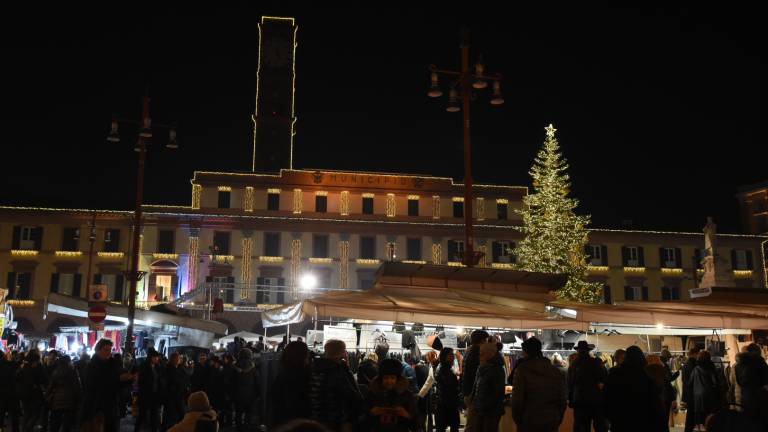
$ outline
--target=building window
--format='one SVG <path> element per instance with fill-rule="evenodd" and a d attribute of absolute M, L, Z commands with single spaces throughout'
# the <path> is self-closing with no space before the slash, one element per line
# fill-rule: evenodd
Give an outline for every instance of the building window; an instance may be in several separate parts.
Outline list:
<path fill-rule="evenodd" d="M 175 234 L 174 230 L 160 230 L 158 234 L 158 252 L 165 254 L 171 254 L 175 253 Z"/>
<path fill-rule="evenodd" d="M 464 202 L 462 201 L 455 201 L 454 199 L 453 204 L 453 217 L 456 218 L 460 218 L 464 217 Z"/>
<path fill-rule="evenodd" d="M 41 250 L 42 245 L 43 227 L 14 226 L 12 245 L 12 249 L 31 250 Z"/>
<path fill-rule="evenodd" d="M 661 291 L 662 293 L 662 300 L 667 301 L 673 301 L 680 300 L 680 288 L 676 286 L 674 287 L 662 287 Z"/>
<path fill-rule="evenodd" d="M 214 232 L 214 238 L 213 242 L 214 252 L 215 255 L 230 255 L 230 232 Z"/>
<path fill-rule="evenodd" d="M 264 233 L 264 256 L 281 256 L 280 251 L 280 233 Z"/>
<path fill-rule="evenodd" d="M 506 203 L 497 203 L 497 219 L 500 220 L 507 220 L 508 218 L 508 204 Z"/>
<path fill-rule="evenodd" d="M 280 192 L 268 192 L 267 197 L 267 210 L 272 211 L 280 211 Z"/>
<path fill-rule="evenodd" d="M 648 300 L 648 287 L 642 286 L 625 286 L 625 300 L 633 301 L 637 301 L 641 300 L 646 301 Z"/>
<path fill-rule="evenodd" d="M 63 230 L 61 251 L 79 251 L 79 228 L 64 228 Z"/>
<path fill-rule="evenodd" d="M 231 192 L 228 190 L 219 190 L 218 193 L 218 208 L 224 208 L 222 209 L 230 208 L 230 204 Z"/>
<path fill-rule="evenodd" d="M 463 261 L 464 251 L 465 246 L 463 240 L 448 240 L 448 253 L 447 260 L 453 262 L 459 262 Z"/>
<path fill-rule="evenodd" d="M 362 213 L 370 215 L 374 214 L 374 198 L 371 196 L 364 196 L 362 199 Z"/>
<path fill-rule="evenodd" d="M 492 262 L 497 263 L 514 263 L 515 261 L 514 256 L 512 252 L 514 248 L 514 243 L 509 241 L 494 241 L 492 244 Z"/>
<path fill-rule="evenodd" d="M 82 278 L 80 274 L 66 273 L 52 273 L 51 284 L 50 289 L 52 293 L 57 293 L 65 295 L 80 297 L 80 287 Z"/>
<path fill-rule="evenodd" d="M 406 252 L 407 260 L 414 261 L 422 261 L 422 246 L 420 238 L 408 238 L 406 244 L 407 248 Z"/>
<path fill-rule="evenodd" d="M 590 265 L 595 266 L 599 266 L 603 265 L 603 253 L 601 245 L 593 245 L 589 244 L 586 249 L 586 252 L 588 256 L 587 258 Z"/>
<path fill-rule="evenodd" d="M 604 285 L 603 288 L 603 303 L 606 304 L 612 304 L 612 293 L 609 285 Z"/>
<path fill-rule="evenodd" d="M 623 256 L 623 265 L 626 267 L 644 267 L 644 257 L 643 248 L 639 246 L 626 246 L 622 248 Z"/>
<path fill-rule="evenodd" d="M 323 235 L 315 234 L 313 237 L 313 258 L 329 258 L 329 239 L 328 235 Z"/>
<path fill-rule="evenodd" d="M 675 248 L 660 248 L 660 254 L 661 266 L 665 268 L 681 268 L 680 255 L 680 250 Z"/>
<path fill-rule="evenodd" d="M 360 236 L 360 259 L 376 259 L 375 246 L 375 237 L 369 236 Z"/>
<path fill-rule="evenodd" d="M 315 211 L 319 213 L 326 213 L 327 211 L 327 196 L 325 195 L 316 195 L 315 200 Z"/>
<path fill-rule="evenodd" d="M 104 252 L 120 252 L 120 229 L 108 229 L 105 231 L 104 246 Z"/>
<path fill-rule="evenodd" d="M 734 270 L 753 270 L 752 261 L 752 255 L 751 251 L 747 250 L 732 250 L 732 265 Z"/>
<path fill-rule="evenodd" d="M 408 200 L 408 216 L 419 216 L 419 198 L 417 197 L 409 197 Z"/>
<path fill-rule="evenodd" d="M 9 272 L 7 279 L 8 298 L 13 299 L 26 300 L 31 299 L 32 289 L 32 273 L 28 272 Z"/>

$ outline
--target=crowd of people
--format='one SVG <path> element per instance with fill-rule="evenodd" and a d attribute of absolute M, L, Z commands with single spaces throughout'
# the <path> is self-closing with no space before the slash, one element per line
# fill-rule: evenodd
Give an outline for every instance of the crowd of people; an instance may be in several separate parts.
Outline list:
<path fill-rule="evenodd" d="M 687 408 L 685 431 L 768 431 L 768 367 L 757 344 L 747 345 L 727 377 L 712 361 L 708 352 L 692 350 L 680 371 L 672 372 L 669 352 L 647 356 L 635 345 L 616 352 L 611 369 L 590 353 L 594 347 L 581 340 L 566 365 L 558 356 L 551 360 L 543 355 L 541 342 L 533 336 L 522 343 L 523 357 L 510 372 L 505 369 L 501 343 L 481 329 L 473 332 L 461 366 L 453 349 L 447 348 L 405 361 L 390 355 L 387 344 L 380 345 L 351 373 L 346 345 L 341 340 L 327 340 L 322 356 L 316 357 L 302 341 L 286 342 L 280 348 L 279 369 L 267 390 L 267 411 L 255 409 L 261 394 L 260 368 L 254 356 L 264 345 L 237 343 L 232 352 L 220 356 L 201 353 L 195 361 L 173 352 L 167 359 L 152 350 L 139 366 L 128 356 L 113 355 L 112 342 L 104 338 L 97 343 L 93 358 L 84 355 L 76 361 L 50 350 L 43 359 L 37 350 L 5 354 L 0 365 L 0 427 L 4 431 L 7 419 L 12 431 L 118 431 L 121 417 L 133 415 L 135 430 L 182 432 L 217 431 L 232 426 L 238 431 L 253 430 L 260 424 L 270 425 L 269 431 L 325 431 L 424 432 L 433 424 L 438 432 L 458 432 L 464 411 L 464 432 L 497 431 L 507 408 L 520 432 L 557 432 L 569 406 L 573 409 L 574 432 L 669 431 L 670 413 Z M 674 384 L 680 374 L 682 379 L 681 399 Z"/>

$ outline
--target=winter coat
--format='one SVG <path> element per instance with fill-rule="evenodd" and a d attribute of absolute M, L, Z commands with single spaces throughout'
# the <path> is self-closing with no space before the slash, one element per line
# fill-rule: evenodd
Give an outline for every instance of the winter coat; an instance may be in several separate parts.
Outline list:
<path fill-rule="evenodd" d="M 197 432 L 198 422 L 203 423 L 207 426 L 204 430 L 209 431 L 218 431 L 217 413 L 213 410 L 203 412 L 195 411 L 186 413 L 181 422 L 168 429 L 168 432 Z"/>
<path fill-rule="evenodd" d="M 660 395 L 662 402 L 667 403 L 671 403 L 676 397 L 675 390 L 670 381 L 672 375 L 668 373 L 668 369 L 663 365 L 659 364 L 650 364 L 646 366 L 646 372 L 654 382 Z"/>
<path fill-rule="evenodd" d="M 357 384 L 368 387 L 370 383 L 378 374 L 378 367 L 377 363 L 369 359 L 367 359 L 359 365 L 357 373 Z"/>
<path fill-rule="evenodd" d="M 512 413 L 516 424 L 521 431 L 532 430 L 556 430 L 560 424 L 567 406 L 568 390 L 565 375 L 547 359 L 539 356 L 529 358 L 518 367 L 514 375 L 512 399 Z"/>
<path fill-rule="evenodd" d="M 270 394 L 272 403 L 272 424 L 278 426 L 295 419 L 306 419 L 310 417 L 309 388 L 310 372 L 308 369 L 296 370 L 281 368 L 271 388 Z"/>
<path fill-rule="evenodd" d="M 369 388 L 365 401 L 365 406 L 369 416 L 369 430 L 376 432 L 404 432 L 412 430 L 415 426 L 417 413 L 416 400 L 415 396 L 409 389 L 410 385 L 405 377 L 399 376 L 396 384 L 393 390 L 387 390 L 383 388 L 381 380 L 377 378 L 371 382 Z M 402 407 L 410 414 L 410 418 L 406 418 L 391 414 L 387 414 L 376 416 L 370 414 L 370 410 L 375 407 L 385 407 L 390 408 Z"/>
<path fill-rule="evenodd" d="M 735 367 L 736 383 L 738 388 L 740 388 L 741 402 L 744 413 L 750 417 L 758 418 L 761 414 L 765 416 L 765 411 L 768 410 L 768 392 L 765 388 L 768 384 L 768 365 L 764 359 L 757 355 L 749 353 L 740 353 L 737 358 L 737 363 Z"/>
<path fill-rule="evenodd" d="M 450 409 L 459 409 L 463 404 L 463 399 L 458 378 L 454 373 L 450 366 L 439 365 L 435 376 L 437 392 L 437 405 L 443 407 Z"/>
<path fill-rule="evenodd" d="M 321 358 L 314 361 L 309 384 L 310 414 L 311 419 L 318 421 L 337 429 L 344 423 L 357 418 L 362 397 L 351 373 L 344 364 L 325 358 Z"/>
<path fill-rule="evenodd" d="M 233 400 L 234 403 L 240 405 L 251 404 L 258 395 L 257 389 L 258 383 L 258 372 L 254 363 L 249 360 L 238 360 L 234 367 Z"/>
<path fill-rule="evenodd" d="M 415 369 L 406 362 L 402 362 L 402 374 L 408 381 L 409 389 L 413 394 L 418 393 L 420 387 L 419 386 L 417 380 Z"/>
<path fill-rule="evenodd" d="M 16 372 L 15 388 L 16 394 L 20 400 L 26 403 L 43 402 L 43 393 L 47 385 L 47 379 L 43 368 L 40 363 L 24 363 Z"/>
<path fill-rule="evenodd" d="M 81 417 L 84 420 L 93 418 L 97 413 L 104 413 L 110 416 L 117 416 L 118 399 L 120 388 L 120 367 L 115 360 L 111 358 L 104 360 L 95 355 L 88 365 L 86 375 L 86 384 L 83 394 L 83 401 Z"/>
<path fill-rule="evenodd" d="M 681 367 L 682 385 L 682 390 L 681 401 L 689 405 L 693 404 L 693 382 L 690 378 L 696 365 L 696 359 L 692 357 L 689 357 L 685 364 Z"/>
<path fill-rule="evenodd" d="M 693 388 L 693 411 L 697 424 L 704 424 L 707 416 L 715 412 L 724 405 L 724 398 L 727 391 L 722 373 L 715 368 L 714 364 L 708 362 L 703 364 L 699 363 L 694 369 L 690 378 Z"/>
<path fill-rule="evenodd" d="M 18 396 L 15 388 L 16 376 L 19 364 L 14 361 L 8 361 L 0 355 L 0 405 L 4 402 L 13 402 L 18 404 Z"/>
<path fill-rule="evenodd" d="M 462 392 L 465 397 L 468 397 L 472 395 L 474 388 L 477 371 L 480 365 L 479 350 L 479 346 L 472 346 L 468 351 L 464 359 L 463 368 L 462 366 L 463 375 L 461 379 L 461 384 Z"/>
<path fill-rule="evenodd" d="M 226 377 L 225 372 L 223 368 L 216 369 L 212 367 L 208 376 L 207 392 L 211 406 L 218 409 L 225 407 L 227 396 L 228 387 L 229 387 Z"/>
<path fill-rule="evenodd" d="M 78 406 L 81 394 L 81 389 L 76 370 L 72 367 L 63 365 L 56 368 L 52 374 L 48 389 L 48 399 L 51 410 L 75 410 Z"/>
<path fill-rule="evenodd" d="M 138 395 L 140 403 L 155 403 L 159 402 L 164 391 L 163 378 L 159 363 L 156 367 L 151 367 L 149 359 L 142 366 L 139 372 L 138 379 Z"/>
<path fill-rule="evenodd" d="M 658 430 L 664 416 L 662 404 L 657 387 L 642 367 L 636 367 L 624 364 L 613 369 L 607 379 L 605 390 L 606 407 L 605 412 L 611 423 L 611 432 L 653 432 Z"/>
<path fill-rule="evenodd" d="M 210 372 L 211 368 L 209 362 L 203 365 L 196 363 L 194 367 L 193 372 L 191 376 L 191 391 L 194 392 L 199 391 L 203 391 L 208 392 L 207 384 L 208 384 Z"/>
<path fill-rule="evenodd" d="M 569 402 L 573 408 L 599 408 L 603 406 L 604 402 L 604 395 L 599 385 L 605 383 L 607 376 L 607 371 L 601 361 L 584 353 L 580 353 L 576 360 L 572 362 L 568 370 Z"/>
<path fill-rule="evenodd" d="M 501 355 L 497 355 L 485 363 L 481 363 L 477 371 L 474 390 L 472 394 L 472 400 L 476 411 L 479 415 L 494 416 L 499 416 L 504 414 L 505 378 L 504 362 Z"/>
<path fill-rule="evenodd" d="M 183 405 L 188 393 L 188 377 L 182 366 L 176 367 L 169 365 L 165 368 L 164 381 L 164 398 L 167 403 L 173 402 L 177 405 Z"/>

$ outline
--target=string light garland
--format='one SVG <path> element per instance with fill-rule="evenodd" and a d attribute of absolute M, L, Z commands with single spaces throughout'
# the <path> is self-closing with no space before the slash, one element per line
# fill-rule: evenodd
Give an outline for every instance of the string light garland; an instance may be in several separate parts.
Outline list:
<path fill-rule="evenodd" d="M 433 219 L 439 219 L 440 217 L 441 212 L 440 205 L 440 196 L 438 195 L 434 195 L 433 198 L 433 213 L 432 215 Z"/>
<path fill-rule="evenodd" d="M 643 267 L 634 267 L 625 266 L 623 269 L 624 273 L 635 274 L 641 274 L 645 272 L 647 268 Z"/>
<path fill-rule="evenodd" d="M 683 269 L 681 268 L 661 268 L 661 273 L 666 276 L 682 276 L 683 274 Z"/>
<path fill-rule="evenodd" d="M 193 184 L 192 187 L 192 206 L 191 204 L 192 209 L 200 209 L 201 205 L 201 200 L 202 186 L 199 184 Z"/>
<path fill-rule="evenodd" d="M 315 264 L 328 264 L 332 262 L 334 260 L 331 258 L 313 257 L 309 257 L 309 262 Z"/>
<path fill-rule="evenodd" d="M 188 283 L 187 292 L 197 288 L 197 284 L 199 263 L 199 239 L 197 231 L 193 231 L 189 238 L 189 252 L 188 275 Z"/>
<path fill-rule="evenodd" d="M 153 259 L 157 259 L 174 260 L 178 259 L 179 255 L 180 254 L 172 253 L 153 253 L 152 255 Z"/>
<path fill-rule="evenodd" d="M 298 299 L 297 292 L 297 288 L 299 280 L 299 276 L 301 267 L 301 239 L 293 239 L 291 245 L 291 286 L 293 299 L 294 301 Z"/>
<path fill-rule="evenodd" d="M 387 194 L 386 205 L 386 216 L 389 217 L 394 217 L 396 214 L 396 209 L 395 196 L 392 192 Z"/>
<path fill-rule="evenodd" d="M 14 256 L 23 256 L 27 257 L 36 256 L 40 253 L 36 250 L 11 250 L 11 255 Z"/>
<path fill-rule="evenodd" d="M 340 201 L 340 215 L 345 216 L 349 215 L 350 211 L 349 209 L 350 207 L 349 191 L 343 191 L 341 192 Z"/>
<path fill-rule="evenodd" d="M 752 270 L 733 270 L 734 277 L 738 279 L 748 279 L 752 278 L 753 272 Z"/>
<path fill-rule="evenodd" d="M 491 268 L 500 269 L 506 269 L 510 270 L 515 268 L 514 264 L 508 263 L 499 263 L 493 262 L 495 263 L 491 263 Z"/>
<path fill-rule="evenodd" d="M 285 257 L 279 256 L 259 256 L 258 258 L 260 262 L 265 262 L 276 263 L 283 262 L 284 258 Z"/>
<path fill-rule="evenodd" d="M 302 212 L 303 201 L 302 196 L 303 198 L 302 190 L 300 189 L 294 189 L 293 194 L 293 214 L 301 214 Z"/>
<path fill-rule="evenodd" d="M 485 199 L 482 197 L 477 197 L 476 202 L 476 220 L 481 221 L 485 220 Z"/>
<path fill-rule="evenodd" d="M 72 258 L 77 258 L 82 256 L 82 251 L 55 251 L 55 257 Z"/>
<path fill-rule="evenodd" d="M 433 264 L 437 264 L 438 265 L 442 263 L 441 250 L 441 244 L 439 243 L 433 243 L 432 246 L 432 260 Z"/>
<path fill-rule="evenodd" d="M 232 190 L 233 189 L 229 186 L 218 186 L 217 189 L 220 192 L 231 192 Z"/>
<path fill-rule="evenodd" d="M 97 255 L 102 258 L 113 258 L 111 259 L 119 258 L 123 258 L 125 253 L 121 252 L 97 252 Z"/>
<path fill-rule="evenodd" d="M 376 265 L 380 264 L 380 260 L 378 259 L 369 259 L 357 258 L 355 262 L 359 265 Z"/>
<path fill-rule="evenodd" d="M 254 188 L 250 186 L 245 188 L 244 203 L 244 212 L 253 212 L 255 203 Z"/>
<path fill-rule="evenodd" d="M 555 135 L 556 129 L 550 124 L 546 129 L 546 139 L 529 172 L 532 178 L 534 192 L 523 198 L 524 208 L 516 211 L 523 218 L 523 225 L 520 231 L 525 235 L 515 250 L 522 270 L 549 273 L 564 274 L 569 276 L 565 286 L 557 292 L 558 297 L 565 300 L 589 303 L 599 303 L 602 298 L 602 284 L 587 281 L 588 269 L 584 250 L 587 243 L 590 217 L 577 215 L 573 212 L 578 205 L 577 200 L 568 196 L 570 189 L 567 161 L 563 158 Z"/>
<path fill-rule="evenodd" d="M 242 255 L 241 276 L 241 280 L 245 287 L 250 287 L 252 275 L 251 267 L 252 255 L 251 257 L 252 249 L 252 245 L 253 241 L 251 237 L 244 237 L 242 240 Z M 242 289 L 240 292 L 240 299 L 245 300 L 247 299 L 249 294 L 248 289 Z"/>
<path fill-rule="evenodd" d="M 339 264 L 339 285 L 340 289 L 349 289 L 348 282 L 349 256 L 349 241 L 343 240 L 339 242 L 340 259 Z"/>

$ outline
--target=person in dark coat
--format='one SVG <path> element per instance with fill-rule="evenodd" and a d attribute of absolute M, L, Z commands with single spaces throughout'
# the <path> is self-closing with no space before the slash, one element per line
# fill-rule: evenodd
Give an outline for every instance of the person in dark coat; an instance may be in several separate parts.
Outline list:
<path fill-rule="evenodd" d="M 499 420 L 504 413 L 505 377 L 504 362 L 495 342 L 488 342 L 481 345 L 479 351 L 480 365 L 476 373 L 474 389 L 471 398 L 475 411 L 471 429 L 474 432 L 498 432 Z"/>
<path fill-rule="evenodd" d="M 605 419 L 604 395 L 603 391 L 607 374 L 607 370 L 599 359 L 592 357 L 589 352 L 595 347 L 582 340 L 576 345 L 577 357 L 570 365 L 568 372 L 569 404 L 574 410 L 574 431 L 589 431 L 592 426 L 596 432 L 607 432 L 607 425 Z"/>
<path fill-rule="evenodd" d="M 223 358 L 222 371 L 223 379 L 226 384 L 226 398 L 224 403 L 224 407 L 220 413 L 220 424 L 225 427 L 233 425 L 234 415 L 233 410 L 234 392 L 235 372 L 234 368 L 235 362 L 234 356 L 230 354 L 225 354 Z"/>
<path fill-rule="evenodd" d="M 244 430 L 250 423 L 251 409 L 257 396 L 258 376 L 258 372 L 252 358 L 253 355 L 251 349 L 243 348 L 238 355 L 238 361 L 233 367 L 234 371 L 233 394 L 233 400 L 235 411 L 235 424 L 238 431 Z"/>
<path fill-rule="evenodd" d="M 409 384 L 407 380 L 402 374 L 402 365 L 397 359 L 384 359 L 379 366 L 379 374 L 370 384 L 365 400 L 365 407 L 370 419 L 369 430 L 376 432 L 406 432 L 416 429 L 417 408 L 415 395 L 409 390 Z"/>
<path fill-rule="evenodd" d="M 152 349 L 140 369 L 138 377 L 138 417 L 135 424 L 135 431 L 139 432 L 148 420 L 151 432 L 158 432 L 160 424 L 160 406 L 162 402 L 161 396 L 164 392 L 163 383 L 163 378 L 160 366 L 160 354 Z"/>
<path fill-rule="evenodd" d="M 737 385 L 741 386 L 741 403 L 744 414 L 753 422 L 768 429 L 768 365 L 762 357 L 760 347 L 756 344 L 752 343 L 747 346 L 744 352 L 738 355 L 735 370 Z"/>
<path fill-rule="evenodd" d="M 203 391 L 208 392 L 207 384 L 209 380 L 210 368 L 208 361 L 208 354 L 203 352 L 199 354 L 197 363 L 195 363 L 191 378 L 191 392 Z"/>
<path fill-rule="evenodd" d="M 693 408 L 692 412 L 695 417 L 695 424 L 700 425 L 704 425 L 708 416 L 714 413 L 724 406 L 726 391 L 725 379 L 721 371 L 717 370 L 708 351 L 702 351 L 698 353 L 697 364 L 689 378 L 692 382 L 693 394 Z"/>
<path fill-rule="evenodd" d="M 357 381 L 358 385 L 363 386 L 367 389 L 371 382 L 378 374 L 378 364 L 379 360 L 378 356 L 375 352 L 367 353 L 365 360 L 359 365 L 357 372 Z"/>
<path fill-rule="evenodd" d="M 671 383 L 672 375 L 662 362 L 661 357 L 654 355 L 647 356 L 647 364 L 645 368 L 646 372 L 653 381 L 657 391 L 660 396 L 663 408 L 663 418 L 660 418 L 660 430 L 664 432 L 669 432 L 669 417 L 672 404 L 676 399 L 676 392 Z"/>
<path fill-rule="evenodd" d="M 206 385 L 209 390 L 208 395 L 211 406 L 218 414 L 217 419 L 222 427 L 223 425 L 222 418 L 223 414 L 226 410 L 227 392 L 228 385 L 225 376 L 221 359 L 217 356 L 213 356 L 209 359 L 210 367 L 210 371 L 208 375 L 208 382 Z"/>
<path fill-rule="evenodd" d="M 81 389 L 76 370 L 68 356 L 63 356 L 58 358 L 56 367 L 52 373 L 48 388 L 47 395 L 51 412 L 50 429 L 53 432 L 59 432 L 61 428 L 65 432 L 73 431 L 76 423 L 76 411 L 79 405 L 81 394 Z"/>
<path fill-rule="evenodd" d="M 467 407 L 466 418 L 467 416 L 465 432 L 473 432 L 472 428 L 475 409 L 471 399 L 473 394 L 476 375 L 480 364 L 479 355 L 480 346 L 488 341 L 489 335 L 485 330 L 474 330 L 470 336 L 470 346 L 467 350 L 463 362 L 462 368 L 461 385 L 462 393 L 464 397 L 465 406 Z"/>
<path fill-rule="evenodd" d="M 16 375 L 19 364 L 12 351 L 7 351 L 0 359 L 0 427 L 5 427 L 6 414 L 10 417 L 12 432 L 19 432 L 20 428 L 19 418 L 20 414 L 20 403 L 15 387 Z"/>
<path fill-rule="evenodd" d="M 84 389 L 86 386 L 87 368 L 91 358 L 86 352 L 82 352 L 79 358 L 75 363 L 75 368 L 77 372 L 80 381 L 81 389 Z"/>
<path fill-rule="evenodd" d="M 311 418 L 334 430 L 340 430 L 343 425 L 348 425 L 357 421 L 361 404 L 363 399 L 355 382 L 354 377 L 343 359 L 346 353 L 346 346 L 343 341 L 335 340 L 329 340 L 324 347 L 325 353 L 324 357 L 317 359 L 313 362 L 311 375 L 309 396 L 310 400 L 310 412 Z"/>
<path fill-rule="evenodd" d="M 611 424 L 611 432 L 658 432 L 663 417 L 661 401 L 657 387 L 645 371 L 646 361 L 642 350 L 636 346 L 631 346 L 626 350 L 625 359 L 619 367 L 612 369 L 607 379 L 605 389 L 606 411 Z"/>
<path fill-rule="evenodd" d="M 184 403 L 188 390 L 188 377 L 181 362 L 181 356 L 177 351 L 171 354 L 164 372 L 164 384 L 163 401 L 164 411 L 162 425 L 163 423 L 163 429 L 167 429 L 181 421 L 184 414 Z"/>
<path fill-rule="evenodd" d="M 437 432 L 444 432 L 450 427 L 451 432 L 459 432 L 460 419 L 459 412 L 463 405 L 463 398 L 458 378 L 453 370 L 455 356 L 452 348 L 445 347 L 440 351 L 439 365 L 435 374 L 436 398 L 436 420 Z"/>
<path fill-rule="evenodd" d="M 553 432 L 557 431 L 563 418 L 567 406 L 568 392 L 565 375 L 547 359 L 542 356 L 542 343 L 534 337 L 526 340 L 522 345 L 523 352 L 526 359 L 516 371 L 513 382 L 512 405 L 512 413 L 519 432 Z"/>
<path fill-rule="evenodd" d="M 103 432 L 116 432 L 118 428 L 118 401 L 121 382 L 133 380 L 133 374 L 121 374 L 120 367 L 111 356 L 113 342 L 108 339 L 100 339 L 95 346 L 95 354 L 89 363 L 86 375 L 86 385 L 83 395 L 83 404 L 81 408 L 81 422 L 103 423 Z"/>
<path fill-rule="evenodd" d="M 696 366 L 696 359 L 700 350 L 695 347 L 689 350 L 687 360 L 681 367 L 682 384 L 681 401 L 686 410 L 686 419 L 684 432 L 692 432 L 695 427 L 695 417 L 693 414 L 693 382 L 690 378 Z"/>
<path fill-rule="evenodd" d="M 23 420 L 22 431 L 29 432 L 33 431 L 37 423 L 41 421 L 45 402 L 44 397 L 44 391 L 47 385 L 47 381 L 43 366 L 40 361 L 40 353 L 36 350 L 31 350 L 26 356 L 24 361 L 16 374 L 16 383 L 15 390 L 20 399 L 23 412 Z"/>
<path fill-rule="evenodd" d="M 279 426 L 295 419 L 306 419 L 310 418 L 309 399 L 309 381 L 311 374 L 311 370 L 309 366 L 309 348 L 302 342 L 292 342 L 287 345 L 280 358 L 280 368 L 271 389 L 272 407 L 272 422 L 273 426 Z"/>

